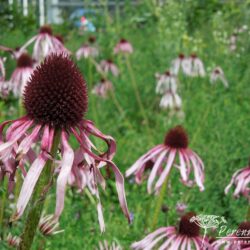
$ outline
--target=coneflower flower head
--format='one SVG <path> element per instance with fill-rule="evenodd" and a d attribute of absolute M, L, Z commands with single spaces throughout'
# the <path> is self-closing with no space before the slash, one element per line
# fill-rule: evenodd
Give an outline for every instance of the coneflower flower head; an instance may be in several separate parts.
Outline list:
<path fill-rule="evenodd" d="M 40 27 L 39 32 L 41 34 L 47 34 L 51 36 L 53 35 L 53 33 L 52 28 L 48 25 L 42 25 L 44 26 Z"/>
<path fill-rule="evenodd" d="M 17 67 L 12 74 L 10 80 L 10 84 L 11 82 L 13 92 L 16 97 L 20 97 L 23 93 L 23 91 L 33 71 L 33 66 L 32 68 L 33 62 L 33 61 L 31 57 L 26 53 L 22 53 L 17 59 Z"/>
<path fill-rule="evenodd" d="M 206 73 L 205 72 L 204 66 L 202 60 L 200 58 L 199 59 L 195 53 L 192 53 L 190 56 L 188 60 L 190 64 L 190 76 L 194 76 L 195 77 L 197 76 L 204 77 Z"/>
<path fill-rule="evenodd" d="M 17 60 L 17 67 L 22 68 L 28 67 L 32 67 L 33 62 L 31 57 L 26 53 L 22 53 L 24 54 L 21 54 L 19 58 Z"/>
<path fill-rule="evenodd" d="M 133 53 L 133 48 L 131 44 L 132 43 L 129 43 L 126 39 L 122 38 L 116 45 L 114 49 L 114 53 L 116 54 L 121 53 L 125 54 L 129 54 Z"/>
<path fill-rule="evenodd" d="M 95 85 L 92 91 L 92 93 L 93 93 L 103 98 L 106 98 L 108 93 L 108 92 L 113 90 L 113 86 L 112 82 L 111 82 L 108 80 L 103 78 L 97 85 Z"/>
<path fill-rule="evenodd" d="M 176 76 L 169 71 L 167 70 L 162 74 L 156 73 L 155 76 L 157 80 L 156 93 L 163 94 L 167 92 L 168 91 L 172 91 L 170 92 L 176 93 L 177 89 L 177 80 Z"/>
<path fill-rule="evenodd" d="M 34 42 L 33 57 L 37 62 L 41 62 L 44 58 L 52 53 L 59 53 L 57 54 L 64 53 L 68 55 L 72 52 L 67 50 L 61 42 L 57 38 L 53 36 L 53 32 L 51 27 L 49 25 L 45 25 L 41 27 L 40 28 L 39 33 L 26 42 L 27 43 L 23 45 L 20 50 L 23 51 L 27 47 Z"/>
<path fill-rule="evenodd" d="M 172 129 L 169 130 L 165 137 L 164 144 L 169 147 L 171 148 L 182 149 L 186 149 L 188 146 L 189 141 L 188 140 L 188 136 L 186 132 L 183 128 L 182 126 L 177 126 Z"/>
<path fill-rule="evenodd" d="M 92 46 L 88 44 L 83 44 L 76 52 L 76 56 L 77 60 L 80 60 L 82 58 L 97 57 L 99 55 L 99 51 L 97 47 Z M 94 43 L 92 42 L 91 42 L 92 44 Z"/>
<path fill-rule="evenodd" d="M 213 84 L 217 82 L 217 81 L 221 81 L 226 88 L 228 88 L 228 82 L 221 67 L 217 67 L 211 72 L 210 76 L 210 80 L 211 84 Z"/>
<path fill-rule="evenodd" d="M 79 70 L 69 58 L 70 57 L 64 55 L 52 54 L 38 67 L 35 70 L 26 86 L 24 93 L 24 105 L 27 115 L 14 121 L 7 121 L 2 123 L 0 127 L 0 160 L 7 163 L 10 155 L 22 162 L 28 161 L 32 163 L 28 171 L 22 168 L 25 176 L 17 203 L 17 211 L 13 219 L 18 219 L 23 213 L 28 203 L 37 182 L 47 161 L 52 158 L 50 154 L 55 135 L 59 133 L 60 139 L 59 147 L 62 160 L 59 161 L 56 195 L 55 219 L 58 219 L 63 210 L 66 186 L 72 170 L 74 166 L 75 154 L 69 143 L 69 137 L 74 136 L 79 144 L 78 150 L 81 154 L 77 156 L 79 161 L 84 163 L 84 166 L 88 169 L 93 181 L 94 194 L 97 198 L 98 202 L 97 206 L 99 223 L 103 232 L 105 227 L 97 184 L 100 184 L 104 188 L 105 181 L 99 169 L 107 165 L 113 170 L 115 176 L 118 195 L 122 210 L 130 221 L 125 194 L 123 177 L 116 165 L 111 161 L 116 151 L 116 143 L 112 137 L 105 135 L 94 126 L 93 122 L 84 119 L 84 115 L 87 110 L 88 103 L 87 90 L 85 82 Z M 107 144 L 107 152 L 100 152 L 91 141 L 89 136 L 96 136 Z M 34 156 L 33 145 L 38 143 L 41 148 L 38 156 Z M 13 124 L 6 130 L 6 136 L 4 136 L 5 126 L 11 123 Z M 33 160 L 30 160 L 30 155 L 33 156 Z"/>
<path fill-rule="evenodd" d="M 192 217 L 196 216 L 196 214 L 192 212 L 188 212 L 188 213 L 181 217 L 181 219 L 179 225 L 179 229 L 178 227 L 179 234 L 184 235 L 188 237 L 196 237 L 200 235 L 200 227 L 195 223 L 190 221 Z"/>
<path fill-rule="evenodd" d="M 114 63 L 112 59 L 108 59 L 106 60 L 102 60 L 100 63 L 100 65 L 98 65 L 97 70 L 102 72 L 107 73 L 111 72 L 113 76 L 118 76 L 119 74 L 119 70 L 118 68 Z"/>
<path fill-rule="evenodd" d="M 241 195 L 245 196 L 250 202 L 250 190 L 249 186 L 250 180 L 250 161 L 249 164 L 247 167 L 240 169 L 234 173 L 229 184 L 228 185 L 225 189 L 225 193 L 227 194 L 232 186 L 234 185 L 235 187 L 234 193 L 233 195 L 238 198 Z"/>
<path fill-rule="evenodd" d="M 204 180 L 204 167 L 203 163 L 197 154 L 188 148 L 188 136 L 185 130 L 180 126 L 176 126 L 167 133 L 165 137 L 164 143 L 156 146 L 149 151 L 138 159 L 126 172 L 126 176 L 135 175 L 136 182 L 140 183 L 142 179 L 142 174 L 145 170 L 146 163 L 151 160 L 154 160 L 154 165 L 148 179 L 147 188 L 148 186 L 148 192 L 151 193 L 152 186 L 157 177 L 160 177 L 156 182 L 154 190 L 158 191 L 161 187 L 166 179 L 169 175 L 172 168 L 175 167 L 180 171 L 182 181 L 185 185 L 189 186 L 193 185 L 193 181 L 189 179 L 192 168 L 194 172 L 194 178 L 201 191 L 205 190 L 203 184 Z M 179 157 L 179 164 L 175 164 L 175 162 Z"/>
<path fill-rule="evenodd" d="M 79 70 L 71 60 L 62 56 L 52 56 L 47 58 L 42 65 L 35 70 L 30 81 L 28 83 L 24 93 L 24 106 L 29 117 L 37 123 L 42 125 L 46 124 L 56 128 L 60 127 L 62 128 L 66 128 L 77 125 L 82 119 L 88 107 L 87 86 Z"/>
<path fill-rule="evenodd" d="M 188 58 L 182 53 L 180 53 L 177 58 L 172 61 L 171 64 L 171 70 L 175 75 L 179 75 L 178 74 L 181 69 L 184 75 L 190 76 L 191 72 L 191 66 L 189 58 Z"/>
<path fill-rule="evenodd" d="M 179 223 L 178 227 L 172 226 L 159 228 L 154 232 L 145 237 L 144 239 L 138 242 L 133 243 L 131 247 L 136 250 L 141 250 L 148 249 L 146 250 L 157 249 L 161 250 L 170 249 L 194 249 L 198 250 L 203 249 L 213 249 L 209 243 L 207 238 L 203 238 L 200 234 L 200 228 L 198 225 L 191 221 L 191 218 L 197 214 L 190 212 L 182 216 Z"/>

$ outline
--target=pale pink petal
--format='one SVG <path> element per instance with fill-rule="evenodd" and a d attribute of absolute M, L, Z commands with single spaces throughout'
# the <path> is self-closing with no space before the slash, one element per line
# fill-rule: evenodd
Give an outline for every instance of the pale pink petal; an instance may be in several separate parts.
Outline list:
<path fill-rule="evenodd" d="M 163 151 L 158 157 L 153 167 L 148 179 L 147 187 L 148 193 L 151 193 L 152 192 L 151 188 L 154 180 L 159 169 L 160 168 L 163 161 L 165 157 L 168 152 L 169 149 L 167 149 Z"/>
<path fill-rule="evenodd" d="M 162 186 L 168 175 L 172 167 L 176 154 L 176 149 L 171 149 L 169 153 L 169 156 L 168 157 L 166 166 L 163 172 L 162 172 L 160 177 L 156 184 L 155 189 L 156 190 L 157 190 Z"/>
<path fill-rule="evenodd" d="M 65 192 L 67 181 L 71 171 L 74 159 L 74 152 L 73 150 L 68 143 L 68 140 L 67 135 L 65 131 L 62 131 L 62 138 L 63 156 L 62 161 L 61 165 L 62 165 L 59 176 L 58 175 L 57 181 L 56 200 L 55 218 L 58 219 L 63 211 L 64 205 Z"/>

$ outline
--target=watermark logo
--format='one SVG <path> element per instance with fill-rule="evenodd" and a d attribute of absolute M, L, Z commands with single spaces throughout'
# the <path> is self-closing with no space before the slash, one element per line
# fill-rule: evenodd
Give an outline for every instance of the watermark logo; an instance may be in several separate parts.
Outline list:
<path fill-rule="evenodd" d="M 227 223 L 226 219 L 223 217 L 215 215 L 205 215 L 201 214 L 199 215 L 193 216 L 190 220 L 191 223 L 194 223 L 200 227 L 204 229 L 204 233 L 202 243 L 203 247 L 204 245 L 204 241 L 207 234 L 208 229 L 214 229 L 219 228 L 221 224 L 223 224 Z"/>
<path fill-rule="evenodd" d="M 202 246 L 205 250 L 205 240 L 209 229 L 212 229 L 217 231 L 219 235 L 215 238 L 218 240 L 223 239 L 224 243 L 230 241 L 231 243 L 238 244 L 250 244 L 250 229 L 233 229 L 229 228 L 227 224 L 227 220 L 222 216 L 215 215 L 211 215 L 199 214 L 201 215 L 197 215 L 190 218 L 190 223 L 194 223 L 204 230 L 203 238 L 202 242 Z"/>

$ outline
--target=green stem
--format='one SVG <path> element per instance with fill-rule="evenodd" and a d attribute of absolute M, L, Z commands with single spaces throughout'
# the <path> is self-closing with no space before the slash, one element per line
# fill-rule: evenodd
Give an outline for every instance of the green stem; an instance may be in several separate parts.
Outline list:
<path fill-rule="evenodd" d="M 5 181 L 2 181 L 2 185 L 3 191 L 2 196 L 0 202 L 0 240 L 4 238 L 4 227 L 5 229 L 4 221 L 4 217 L 5 203 L 7 198 L 8 192 L 6 187 L 5 189 Z"/>
<path fill-rule="evenodd" d="M 246 218 L 246 221 L 250 221 L 250 203 L 248 206 Z"/>
<path fill-rule="evenodd" d="M 96 104 L 94 96 L 91 94 L 93 87 L 93 83 L 92 85 L 93 79 L 92 64 L 90 58 L 88 61 L 88 72 L 89 70 L 88 74 L 89 78 L 88 76 L 89 86 L 89 94 L 91 101 L 90 101 L 92 105 L 93 113 L 95 121 L 95 122 L 98 126 L 98 118 Z"/>
<path fill-rule="evenodd" d="M 15 204 L 16 204 L 20 190 L 21 186 L 22 178 L 20 171 L 17 171 L 16 174 L 16 181 L 14 193 L 14 198 Z"/>
<path fill-rule="evenodd" d="M 160 214 L 164 199 L 164 196 L 167 190 L 168 178 L 169 177 L 167 177 L 161 188 L 160 193 L 158 197 L 157 202 L 156 204 L 154 213 L 152 222 L 151 229 L 154 230 L 157 225 L 159 217 L 159 213 Z"/>
<path fill-rule="evenodd" d="M 48 188 L 52 183 L 54 166 L 52 160 L 48 160 L 45 165 L 34 191 L 31 202 L 32 206 L 29 211 L 26 222 L 24 228 L 23 234 L 21 236 L 21 242 L 17 250 L 27 250 L 31 249 L 31 248 L 35 235 L 40 219 L 45 201 L 46 195 L 50 189 Z M 57 157 L 56 156 L 60 139 L 60 132 L 56 130 L 56 133 L 53 142 L 52 148 L 50 153 L 53 158 Z"/>
<path fill-rule="evenodd" d="M 125 58 L 126 58 L 126 62 L 128 70 L 130 75 L 132 86 L 133 87 L 136 98 L 138 104 L 142 115 L 146 124 L 147 129 L 149 134 L 150 134 L 149 124 L 145 110 L 142 102 L 141 99 L 137 85 L 134 74 L 129 58 L 129 55 L 126 55 Z"/>

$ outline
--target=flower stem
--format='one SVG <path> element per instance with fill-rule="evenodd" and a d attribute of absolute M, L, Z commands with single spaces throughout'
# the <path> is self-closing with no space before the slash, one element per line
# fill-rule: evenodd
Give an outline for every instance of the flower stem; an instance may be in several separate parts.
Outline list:
<path fill-rule="evenodd" d="M 98 126 L 98 118 L 96 104 L 94 96 L 91 94 L 93 87 L 93 83 L 92 85 L 93 79 L 92 64 L 91 60 L 88 60 L 88 74 L 89 78 L 88 76 L 89 86 L 89 94 L 91 101 L 93 113 L 95 121 L 95 122 Z"/>
<path fill-rule="evenodd" d="M 125 55 L 127 67 L 130 75 L 131 81 L 134 91 L 136 98 L 138 104 L 142 115 L 146 124 L 147 129 L 149 134 L 151 134 L 150 132 L 148 119 L 142 102 L 141 99 L 137 85 L 134 74 L 128 55 Z"/>
<path fill-rule="evenodd" d="M 154 230 L 157 225 L 159 217 L 160 212 L 163 204 L 164 198 L 164 196 L 167 190 L 168 178 L 169 177 L 167 177 L 161 188 L 160 193 L 158 197 L 157 202 L 156 204 L 154 213 L 152 222 L 151 229 Z"/>
<path fill-rule="evenodd" d="M 7 187 L 5 191 L 5 183 L 6 182 L 2 181 L 2 189 L 4 190 L 1 190 L 2 196 L 0 202 L 0 242 L 4 237 L 4 227 L 5 229 L 4 220 L 4 214 L 5 206 L 5 202 L 7 198 L 8 193 L 7 191 Z"/>
<path fill-rule="evenodd" d="M 21 236 L 21 242 L 17 250 L 27 250 L 31 249 L 31 248 L 35 235 L 40 219 L 45 201 L 46 195 L 50 189 L 48 187 L 52 184 L 53 174 L 53 168 L 54 168 L 52 160 L 48 160 L 44 167 L 43 171 L 39 179 L 34 191 L 31 202 L 32 206 L 29 211 L 26 222 L 24 228 L 23 234 Z M 53 158 L 57 157 L 56 156 L 60 139 L 60 131 L 56 131 L 56 133 L 53 142 L 52 148 L 50 153 Z"/>
<path fill-rule="evenodd" d="M 250 203 L 248 206 L 246 218 L 246 221 L 249 221 L 250 219 Z"/>

